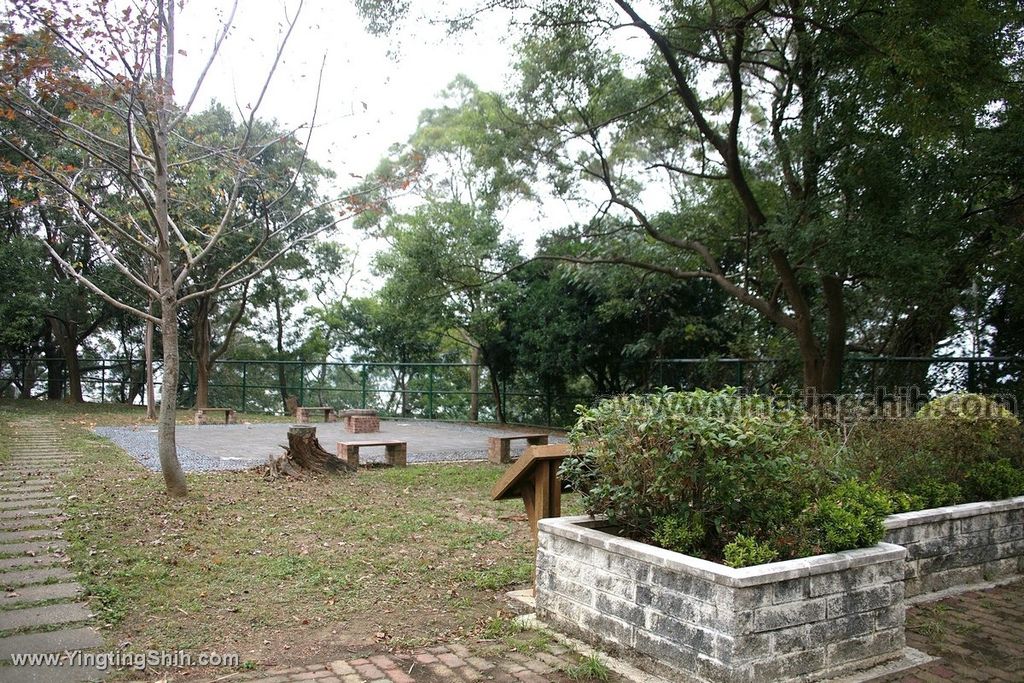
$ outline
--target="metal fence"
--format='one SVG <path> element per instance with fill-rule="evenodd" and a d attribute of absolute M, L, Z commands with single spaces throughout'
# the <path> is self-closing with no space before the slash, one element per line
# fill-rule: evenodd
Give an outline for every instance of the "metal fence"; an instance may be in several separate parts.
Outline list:
<path fill-rule="evenodd" d="M 471 391 L 472 365 L 464 363 L 353 363 L 262 360 L 225 360 L 216 362 L 210 377 L 208 405 L 250 412 L 283 414 L 285 396 L 295 396 L 300 405 L 375 408 L 384 415 L 455 421 L 468 420 L 475 394 L 479 421 L 496 422 L 499 402 L 507 422 L 555 426 L 571 425 L 576 404 L 588 404 L 601 396 L 595 390 L 560 394 L 523 382 L 502 382 L 495 393 L 485 370 L 481 372 L 479 391 Z M 1005 395 L 1021 404 L 1024 381 L 1024 359 L 1012 357 L 954 357 L 898 358 L 849 356 L 844 363 L 839 392 L 866 397 L 913 387 L 923 396 L 965 391 Z M 798 361 L 773 359 L 708 358 L 704 359 L 665 359 L 652 362 L 624 384 L 622 391 L 641 391 L 663 386 L 685 389 L 737 386 L 751 392 L 799 392 L 800 368 Z M 80 362 L 83 397 L 90 402 L 143 404 L 145 370 L 140 359 L 84 358 Z M 63 398 L 67 393 L 67 374 L 63 359 L 0 359 L 0 391 L 7 395 L 24 395 Z M 179 406 L 195 406 L 196 363 L 186 360 L 181 363 Z M 161 372 L 159 362 L 156 367 L 158 380 Z"/>

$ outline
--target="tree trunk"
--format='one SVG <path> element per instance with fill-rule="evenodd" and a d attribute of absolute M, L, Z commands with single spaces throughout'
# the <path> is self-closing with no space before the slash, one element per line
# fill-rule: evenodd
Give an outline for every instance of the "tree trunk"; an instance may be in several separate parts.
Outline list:
<path fill-rule="evenodd" d="M 153 420 L 157 419 L 153 360 L 153 351 L 155 331 L 155 326 L 152 321 L 148 320 L 146 322 L 145 343 L 145 371 L 147 418 Z M 151 303 L 148 310 L 152 314 L 156 307 Z"/>
<path fill-rule="evenodd" d="M 193 354 L 196 364 L 196 391 L 195 406 L 197 410 L 209 407 L 209 382 L 211 371 L 211 348 L 210 344 L 211 328 L 209 317 L 211 306 L 211 297 L 202 297 L 196 300 L 196 321 L 193 333 Z"/>
<path fill-rule="evenodd" d="M 177 302 L 171 297 L 167 297 L 162 303 L 161 323 L 163 355 L 163 376 L 161 388 L 161 398 L 158 427 L 158 447 L 160 464 L 168 494 L 174 497 L 185 497 L 188 492 L 187 483 L 176 452 L 176 409 L 180 362 L 178 345 L 177 312 Z"/>
<path fill-rule="evenodd" d="M 292 476 L 299 476 L 304 473 L 354 472 L 354 468 L 341 458 L 323 449 L 316 436 L 316 426 L 294 425 L 288 431 L 288 446 L 284 454 L 270 457 L 267 474 L 272 479 L 283 475 Z"/>
<path fill-rule="evenodd" d="M 82 403 L 83 399 L 80 364 L 78 356 L 76 323 L 55 318 L 50 318 L 53 335 L 59 346 L 64 359 L 68 386 L 68 401 L 72 403 Z"/>
<path fill-rule="evenodd" d="M 471 365 L 470 372 L 470 390 L 471 394 L 469 412 L 469 420 L 476 423 L 479 419 L 479 398 L 481 371 L 480 360 L 481 354 L 479 346 L 471 345 L 470 358 Z"/>
<path fill-rule="evenodd" d="M 493 398 L 495 406 L 495 411 L 496 421 L 500 424 L 505 424 L 506 420 L 501 394 L 498 378 L 491 368 L 488 368 L 488 371 Z"/>
<path fill-rule="evenodd" d="M 43 342 L 43 346 L 47 371 L 47 400 L 58 401 L 63 398 L 64 386 L 64 365 L 58 357 L 59 350 L 52 340 L 52 330 L 48 324 L 46 330 L 46 337 Z"/>

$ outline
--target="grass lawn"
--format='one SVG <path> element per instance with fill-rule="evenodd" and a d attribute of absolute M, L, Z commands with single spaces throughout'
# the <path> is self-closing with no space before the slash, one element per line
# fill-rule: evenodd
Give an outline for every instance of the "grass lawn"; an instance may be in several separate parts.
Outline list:
<path fill-rule="evenodd" d="M 525 648 L 543 646 L 534 635 L 504 632 L 500 597 L 509 589 L 530 584 L 534 557 L 521 502 L 491 502 L 488 492 L 504 468 L 480 463 L 422 465 L 399 469 L 369 469 L 352 476 L 266 481 L 257 470 L 189 475 L 190 497 L 180 501 L 164 496 L 161 475 L 141 469 L 125 452 L 89 432 L 92 426 L 132 424 L 145 418 L 140 409 L 0 401 L 0 423 L 39 414 L 62 422 L 68 446 L 84 455 L 62 485 L 69 498 L 65 528 L 75 569 L 90 595 L 91 605 L 112 647 L 130 641 L 132 650 L 182 650 L 238 653 L 246 669 L 309 663 L 458 640 L 475 647 Z M 577 503 L 572 495 L 566 499 L 567 515 Z M 182 410 L 180 422 L 190 422 L 192 413 Z M 0 429 L 0 454 L 7 434 Z"/>

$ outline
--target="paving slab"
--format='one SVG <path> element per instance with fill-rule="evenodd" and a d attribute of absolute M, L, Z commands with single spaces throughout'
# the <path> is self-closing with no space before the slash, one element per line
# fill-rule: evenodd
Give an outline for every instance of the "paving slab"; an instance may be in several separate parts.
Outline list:
<path fill-rule="evenodd" d="M 4 510 L 0 510 L 0 519 L 22 519 L 34 517 L 49 517 L 62 514 L 62 510 L 58 507 L 52 505 L 57 499 L 51 499 L 51 507 L 13 508 Z"/>
<path fill-rule="evenodd" d="M 38 556 L 26 555 L 19 556 L 0 559 L 0 571 L 5 571 L 13 569 L 22 569 L 34 567 L 43 567 L 65 563 L 66 559 L 64 556 L 56 554 L 43 554 Z"/>
<path fill-rule="evenodd" d="M 0 502 L 13 502 L 27 500 L 32 500 L 49 498 L 53 497 L 51 493 L 44 491 L 23 491 L 18 490 L 14 491 L 7 491 L 0 493 Z"/>
<path fill-rule="evenodd" d="M 51 516 L 37 515 L 23 515 L 23 516 L 7 518 L 0 518 L 0 531 L 13 531 L 30 529 L 35 528 L 53 528 L 64 518 L 56 515 Z"/>
<path fill-rule="evenodd" d="M 98 672 L 95 668 L 69 665 L 59 665 L 55 666 L 6 666 L 0 669 L 0 679 L 5 683 L 74 683 L 103 680 L 104 676 L 102 672 Z"/>
<path fill-rule="evenodd" d="M 92 616 L 86 603 L 62 603 L 57 604 L 0 611 L 0 631 L 10 631 L 87 621 Z"/>
<path fill-rule="evenodd" d="M 33 529 L 17 531 L 0 532 L 0 552 L 3 551 L 4 544 L 14 543 L 19 542 L 38 539 L 54 539 L 62 537 L 62 531 L 55 529 L 45 529 Z"/>
<path fill-rule="evenodd" d="M 0 574 L 0 586 L 7 587 L 15 587 L 24 585 L 45 583 L 54 580 L 74 579 L 74 575 L 66 568 L 60 566 L 8 571 Z"/>
<path fill-rule="evenodd" d="M 47 498 L 40 498 L 25 500 L 4 501 L 0 502 L 0 510 L 19 510 L 36 508 L 51 507 L 60 503 L 60 499 L 51 496 Z"/>
<path fill-rule="evenodd" d="M 12 606 L 27 604 L 51 600 L 69 600 L 79 597 L 84 593 L 84 589 L 76 582 L 22 586 L 0 593 L 0 608 L 6 609 Z"/>
<path fill-rule="evenodd" d="M 0 545 L 0 557 L 6 556 L 23 555 L 38 555 L 64 549 L 68 547 L 67 541 L 61 540 L 49 540 L 36 542 L 16 543 Z"/>
<path fill-rule="evenodd" d="M 82 650 L 96 648 L 103 646 L 103 640 L 99 633 L 92 628 L 82 627 L 45 632 L 16 635 L 0 638 L 0 659 L 9 662 L 11 654 L 18 653 L 43 653 L 62 652 L 66 650 Z"/>

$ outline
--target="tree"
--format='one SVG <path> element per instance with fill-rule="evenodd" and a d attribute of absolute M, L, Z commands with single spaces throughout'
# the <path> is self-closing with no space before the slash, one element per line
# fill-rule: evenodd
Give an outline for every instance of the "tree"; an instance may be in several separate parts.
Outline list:
<path fill-rule="evenodd" d="M 836 390 L 850 337 L 852 306 L 878 320 L 895 314 L 902 328 L 915 325 L 900 307 L 900 289 L 921 291 L 934 273 L 945 270 L 949 289 L 961 287 L 960 268 L 948 258 L 950 249 L 965 256 L 968 274 L 987 245 L 990 220 L 1001 208 L 1020 202 L 1019 189 L 990 181 L 1007 173 L 1007 166 L 967 176 L 954 174 L 936 187 L 937 173 L 950 160 L 972 158 L 969 143 L 1007 118 L 1012 108 L 1007 89 L 1020 69 L 1022 24 L 1020 4 L 995 0 L 937 6 L 929 2 L 690 1 L 650 6 L 623 0 L 543 1 L 525 9 L 517 84 L 506 120 L 518 119 L 523 156 L 566 197 L 584 201 L 603 195 L 588 252 L 571 258 L 578 263 L 627 265 L 683 280 L 706 279 L 794 341 L 800 356 L 804 388 L 816 392 Z M 920 318 L 940 321 L 924 325 L 940 331 L 947 297 L 939 297 Z M 650 49 L 640 58 L 620 36 L 641 37 Z M 889 309 L 882 315 L 868 308 L 883 299 Z M 486 5 L 519 9 L 520 2 L 498 2 Z"/>
<path fill-rule="evenodd" d="M 276 146 L 306 147 L 294 135 L 261 138 L 256 117 L 297 20 L 298 12 L 288 18 L 262 88 L 240 123 L 241 134 L 234 145 L 213 149 L 172 143 L 198 97 L 203 78 L 229 32 L 237 2 L 216 35 L 206 67 L 180 106 L 175 103 L 176 18 L 177 4 L 170 0 L 153 0 L 118 9 L 104 3 L 75 7 L 57 1 L 19 0 L 12 4 L 17 21 L 39 32 L 45 45 L 60 45 L 75 62 L 74 67 L 54 67 L 45 50 L 5 51 L 5 68 L 0 85 L 0 104 L 8 116 L 22 120 L 76 152 L 76 162 L 59 165 L 32 150 L 23 136 L 4 133 L 2 144 L 22 159 L 21 170 L 35 178 L 40 189 L 65 207 L 98 246 L 104 257 L 142 296 L 156 303 L 159 314 L 130 303 L 117 292 L 106 290 L 48 245 L 49 253 L 76 279 L 112 305 L 160 326 L 163 354 L 163 374 L 158 432 L 160 465 L 169 495 L 184 496 L 188 491 L 175 446 L 175 413 L 179 376 L 178 319 L 181 308 L 202 297 L 243 285 L 312 233 L 328 229 L 340 216 L 296 238 L 288 232 L 316 206 L 289 213 L 282 202 L 297 179 L 293 177 L 283 192 L 264 191 L 256 160 L 267 150 Z M 245 253 L 218 274 L 206 288 L 182 293 L 189 276 L 221 250 L 235 221 L 240 202 L 249 191 L 258 197 L 259 236 Z M 191 223 L 188 207 L 181 207 L 174 190 L 198 168 L 217 167 L 208 191 L 221 201 L 219 215 L 210 223 Z M 84 188 L 99 185 L 108 192 L 93 197 Z M 19 47 L 17 35 L 5 41 L 5 48 Z"/>

